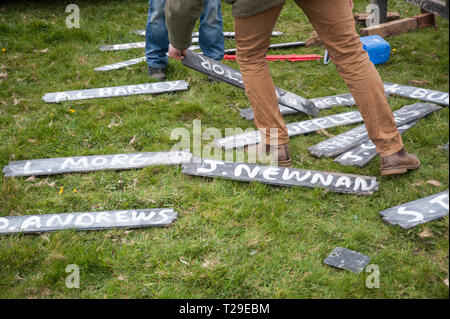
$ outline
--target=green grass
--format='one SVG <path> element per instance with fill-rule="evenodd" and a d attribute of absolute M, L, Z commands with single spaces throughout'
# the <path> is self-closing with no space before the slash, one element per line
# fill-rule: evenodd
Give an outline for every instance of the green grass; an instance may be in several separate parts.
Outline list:
<path fill-rule="evenodd" d="M 140 170 L 99 172 L 35 178 L 0 178 L 0 216 L 8 216 L 138 208 L 174 207 L 179 213 L 178 221 L 168 228 L 82 232 L 61 231 L 40 235 L 9 235 L 0 237 L 0 298 L 375 298 L 448 298 L 449 291 L 443 280 L 448 278 L 448 217 L 407 231 L 384 223 L 378 214 L 380 210 L 448 189 L 449 154 L 438 147 L 448 142 L 450 112 L 446 108 L 425 118 L 403 136 L 407 150 L 418 154 L 423 164 L 421 169 L 400 177 L 379 177 L 379 157 L 364 168 L 343 167 L 328 159 L 313 158 L 305 149 L 327 137 L 317 134 L 293 138 L 290 145 L 295 167 L 378 176 L 380 189 L 372 197 L 327 193 L 317 189 L 287 188 L 226 180 L 197 178 L 183 175 L 179 167 L 151 167 Z M 130 31 L 144 28 L 147 12 L 146 1 L 80 1 L 81 29 L 70 30 L 65 27 L 65 1 L 17 2 L 0 6 L 0 45 L 7 50 L 0 54 L 0 73 L 8 73 L 0 81 L 0 168 L 12 160 L 148 151 L 169 150 L 176 142 L 170 140 L 170 131 L 178 126 L 192 130 L 192 120 L 201 118 L 203 128 L 253 127 L 253 123 L 240 118 L 237 108 L 249 107 L 244 91 L 224 83 L 210 84 L 203 75 L 182 66 L 179 61 L 170 61 L 168 80 L 184 79 L 190 83 L 190 90 L 179 93 L 46 104 L 40 98 L 47 92 L 143 83 L 148 82 L 145 63 L 110 72 L 95 72 L 94 67 L 143 56 L 142 49 L 101 53 L 98 45 L 142 41 L 142 37 L 131 35 Z M 395 51 L 386 65 L 376 66 L 384 80 L 404 84 L 413 79 L 427 81 L 426 88 L 448 91 L 449 22 L 438 17 L 438 29 L 428 28 L 388 38 Z M 332 65 L 310 62 L 270 62 L 276 85 L 310 98 L 349 92 Z M 325 266 L 322 261 L 338 245 L 369 255 L 381 272 L 379 290 L 365 287 L 367 273 L 355 274 Z M 285 34 L 274 43 L 307 40 L 313 28 L 292 1 L 288 1 L 275 28 Z M 81 289 L 65 288 L 67 264 L 78 264 L 81 272 Z M 418 14 L 420 10 L 404 2 L 391 0 L 389 11 L 399 11 L 401 18 Z M 323 54 L 323 47 L 278 50 L 273 53 Z M 389 101 L 394 110 L 415 101 L 393 96 Z M 224 4 L 224 30 L 233 30 L 230 7 Z M 308 119 L 305 114 L 286 117 L 286 123 Z M 356 1 L 355 12 L 362 12 L 369 1 Z M 326 115 L 347 111 L 349 108 L 335 108 L 322 113 Z M 350 127 L 328 129 L 333 135 L 342 132 Z M 438 187 L 427 184 L 426 180 L 436 180 L 443 184 Z M 431 232 L 429 239 L 418 236 L 425 230 Z M 234 47 L 234 42 L 229 40 L 226 47 Z M 226 63 L 237 68 L 236 61 Z M 113 122 L 120 125 L 107 127 Z"/>

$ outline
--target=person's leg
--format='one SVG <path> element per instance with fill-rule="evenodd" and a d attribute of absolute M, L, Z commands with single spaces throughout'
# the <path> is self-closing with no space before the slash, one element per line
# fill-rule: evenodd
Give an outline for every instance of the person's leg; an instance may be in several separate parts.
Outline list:
<path fill-rule="evenodd" d="M 364 121 L 370 138 L 376 146 L 378 152 L 383 157 L 394 154 L 403 148 L 402 139 L 396 127 L 393 115 L 387 100 L 382 81 L 374 65 L 369 59 L 368 53 L 364 49 L 356 30 L 353 14 L 348 0 L 296 0 L 297 4 L 302 8 L 325 45 L 333 62 L 336 66 L 339 73 L 346 83 L 356 102 Z"/>
<path fill-rule="evenodd" d="M 151 77 L 151 71 L 156 71 L 153 69 L 165 69 L 168 64 L 168 59 L 167 55 L 169 43 L 168 33 L 165 22 L 165 14 L 164 12 L 165 0 L 149 0 L 149 5 L 148 18 L 146 28 L 146 44 L 145 53 L 147 60 L 147 64 L 149 68 L 149 74 Z M 164 76 L 162 80 L 165 76 L 165 70 L 164 70 Z"/>
<path fill-rule="evenodd" d="M 224 55 L 223 21 L 221 9 L 221 4 L 220 0 L 204 0 L 204 11 L 200 18 L 199 35 L 199 45 L 203 53 L 208 57 L 218 61 L 222 59 Z"/>
<path fill-rule="evenodd" d="M 278 99 L 276 95 L 275 88 L 265 56 L 269 47 L 271 35 L 274 26 L 282 9 L 282 5 L 273 8 L 249 17 L 234 19 L 236 36 L 237 56 L 247 96 L 254 112 L 254 118 L 255 124 L 265 138 L 262 142 L 267 145 L 286 145 L 286 152 L 289 139 L 286 126 L 280 112 L 278 105 Z M 270 129 L 274 129 L 279 133 L 274 136 L 270 134 Z"/>

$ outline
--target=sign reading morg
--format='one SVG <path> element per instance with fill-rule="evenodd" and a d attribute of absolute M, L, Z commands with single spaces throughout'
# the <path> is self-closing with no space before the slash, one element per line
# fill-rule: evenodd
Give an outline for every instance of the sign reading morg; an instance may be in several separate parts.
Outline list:
<path fill-rule="evenodd" d="M 87 230 L 94 230 L 116 228 L 135 228 L 160 226 L 164 227 L 172 224 L 177 217 L 177 213 L 171 208 L 169 209 L 142 209 L 118 211 L 88 212 L 82 212 L 58 214 L 35 215 L 25 216 L 0 217 L 0 234 L 23 233 L 34 233 L 47 232 L 66 229 Z"/>
<path fill-rule="evenodd" d="M 333 192 L 345 193 L 363 195 L 369 195 L 378 189 L 378 184 L 375 177 L 347 174 L 335 173 L 279 167 L 240 163 L 234 163 L 203 159 L 202 163 L 189 163 L 183 164 L 183 174 L 208 177 L 214 177 L 244 181 L 256 181 L 272 185 L 287 186 L 301 186 L 311 188 L 319 187 L 327 189 Z"/>
<path fill-rule="evenodd" d="M 179 81 L 148 83 L 133 85 L 111 87 L 69 91 L 46 93 L 42 99 L 48 103 L 58 103 L 62 101 L 81 100 L 99 98 L 114 97 L 135 95 L 144 94 L 155 94 L 189 90 L 189 84 L 183 80 L 179 80 Z"/>
<path fill-rule="evenodd" d="M 222 81 L 241 88 L 244 88 L 242 77 L 240 72 L 228 66 L 207 57 L 197 54 L 190 50 L 186 50 L 186 54 L 182 64 L 195 70 L 212 76 Z M 300 96 L 276 87 L 276 92 L 279 102 L 284 105 L 297 111 L 302 112 L 315 117 L 319 114 L 319 109 L 310 101 Z"/>
<path fill-rule="evenodd" d="M 189 162 L 192 156 L 189 152 L 145 152 L 141 153 L 106 155 L 85 156 L 27 160 L 10 162 L 9 165 L 3 168 L 4 177 L 17 176 L 48 175 L 105 170 L 113 170 L 141 168 L 153 165 L 175 165 Z"/>

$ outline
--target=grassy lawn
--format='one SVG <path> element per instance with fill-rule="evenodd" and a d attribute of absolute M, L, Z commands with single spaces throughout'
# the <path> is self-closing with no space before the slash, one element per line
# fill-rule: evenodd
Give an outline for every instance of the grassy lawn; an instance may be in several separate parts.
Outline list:
<path fill-rule="evenodd" d="M 371 196 L 344 195 L 297 187 L 288 188 L 218 179 L 207 179 L 183 175 L 179 167 L 154 166 L 139 170 L 98 172 L 34 178 L 0 178 L 0 216 L 8 216 L 142 208 L 174 207 L 179 213 L 177 221 L 170 227 L 133 230 L 81 231 L 61 231 L 39 235 L 9 235 L 0 237 L 0 297 L 9 298 L 449 298 L 449 288 L 443 282 L 448 277 L 449 217 L 407 230 L 383 223 L 378 211 L 446 190 L 449 178 L 449 154 L 439 147 L 449 142 L 449 110 L 445 108 L 422 120 L 404 135 L 405 147 L 420 157 L 423 168 L 400 177 L 379 177 L 379 156 L 364 168 L 339 166 L 330 159 L 317 159 L 306 152 L 308 147 L 328 137 L 318 134 L 294 137 L 290 144 L 294 167 L 377 176 L 380 190 Z M 170 61 L 167 80 L 184 79 L 190 83 L 190 90 L 174 94 L 148 95 L 47 104 L 40 99 L 47 92 L 147 83 L 146 63 L 111 72 L 95 72 L 94 67 L 143 56 L 143 49 L 109 52 L 99 52 L 98 45 L 143 41 L 143 37 L 131 34 L 132 30 L 145 28 L 148 2 L 144 1 L 78 1 L 81 12 L 81 29 L 67 29 L 65 23 L 67 1 L 18 1 L 0 6 L 0 45 L 7 50 L 0 55 L 0 169 L 13 160 L 168 150 L 176 143 L 170 139 L 170 132 L 179 126 L 192 131 L 193 119 L 201 119 L 203 128 L 251 127 L 255 124 L 239 117 L 239 108 L 249 107 L 244 91 L 224 83 L 210 84 L 204 75 L 184 67 L 177 61 Z M 448 92 L 449 25 L 447 20 L 437 18 L 438 29 L 428 28 L 388 38 L 394 51 L 388 63 L 377 67 L 384 81 L 406 84 L 411 80 L 427 81 L 423 87 Z M 333 65 L 310 62 L 270 62 L 275 83 L 280 87 L 310 98 L 349 92 Z M 380 270 L 380 289 L 368 289 L 365 284 L 367 273 L 354 274 L 324 265 L 322 260 L 338 245 L 369 255 Z M 275 29 L 285 33 L 272 42 L 306 41 L 313 30 L 302 11 L 289 0 L 283 10 Z M 81 289 L 67 289 L 65 266 L 75 263 L 80 267 Z M 390 0 L 389 11 L 398 11 L 402 18 L 421 13 L 418 8 L 399 0 Z M 323 54 L 323 47 L 276 50 L 271 54 Z M 233 31 L 230 5 L 223 4 L 224 30 Z M 393 111 L 416 101 L 393 96 L 389 101 Z M 348 111 L 350 108 L 342 107 L 320 112 L 322 116 Z M 364 12 L 368 1 L 356 0 L 354 12 Z M 287 123 L 309 119 L 305 114 L 285 117 Z M 334 135 L 347 130 L 352 126 L 326 130 Z M 427 180 L 438 180 L 442 186 L 430 185 Z M 226 40 L 227 48 L 235 47 L 233 40 Z M 237 68 L 237 62 L 225 62 Z"/>

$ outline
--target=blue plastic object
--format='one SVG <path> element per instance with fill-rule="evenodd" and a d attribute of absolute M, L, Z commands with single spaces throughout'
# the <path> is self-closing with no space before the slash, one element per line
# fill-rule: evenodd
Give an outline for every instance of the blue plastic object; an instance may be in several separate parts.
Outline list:
<path fill-rule="evenodd" d="M 360 37 L 361 41 L 363 44 L 363 48 L 368 52 L 370 60 L 375 64 L 382 64 L 388 61 L 391 51 L 391 47 L 389 43 L 381 37 L 377 35 L 371 35 L 373 36 Z"/>

